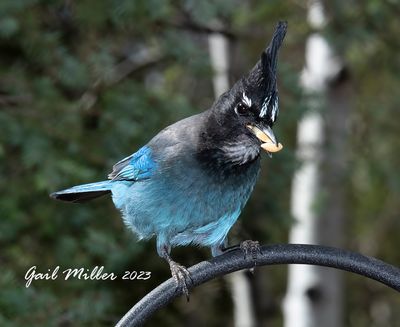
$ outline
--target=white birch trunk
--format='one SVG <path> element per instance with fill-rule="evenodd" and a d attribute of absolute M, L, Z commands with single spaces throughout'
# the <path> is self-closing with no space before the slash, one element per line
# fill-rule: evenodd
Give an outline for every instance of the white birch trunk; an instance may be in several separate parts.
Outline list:
<path fill-rule="evenodd" d="M 293 178 L 291 210 L 295 221 L 290 232 L 289 243 L 318 244 L 340 246 L 342 242 L 342 223 L 344 218 L 343 195 L 340 183 L 343 179 L 343 168 L 340 161 L 344 154 L 345 132 L 343 128 L 345 124 L 344 116 L 348 108 L 348 104 L 340 88 L 330 86 L 329 82 L 337 78 L 343 67 L 340 61 L 334 56 L 328 43 L 320 34 L 316 33 L 308 38 L 306 46 L 306 64 L 301 77 L 301 83 L 306 93 L 315 95 L 309 103 L 311 109 L 299 123 L 297 136 L 298 148 L 298 157 L 302 164 Z M 288 289 L 283 303 L 285 327 L 339 327 L 343 325 L 342 310 L 342 281 L 340 272 L 333 269 L 302 265 L 290 265 L 288 276 Z M 321 1 L 309 1 L 308 21 L 314 29 L 320 29 L 326 24 Z M 320 110 L 323 105 L 328 110 L 324 116 L 331 118 L 324 124 Z M 327 140 L 334 146 L 327 154 L 322 146 Z M 324 163 L 325 170 L 321 172 L 321 163 Z"/>
<path fill-rule="evenodd" d="M 231 286 L 232 297 L 234 306 L 234 326 L 239 327 L 251 327 L 255 325 L 250 286 L 249 281 L 242 270 L 228 275 L 227 277 Z M 227 38 L 221 34 L 214 33 L 210 35 L 208 39 L 209 45 L 209 50 L 211 62 L 214 71 L 213 82 L 214 92 L 216 98 L 229 89 L 229 80 L 228 73 L 229 67 L 228 44 Z"/>

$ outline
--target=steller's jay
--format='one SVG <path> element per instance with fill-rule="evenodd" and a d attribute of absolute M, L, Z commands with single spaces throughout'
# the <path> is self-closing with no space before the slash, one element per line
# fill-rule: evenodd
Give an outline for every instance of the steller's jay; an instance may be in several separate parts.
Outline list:
<path fill-rule="evenodd" d="M 286 33 L 287 22 L 279 22 L 269 45 L 261 55 L 260 59 L 248 75 L 237 81 L 231 89 L 219 97 L 210 109 L 172 124 L 161 131 L 146 145 L 133 154 L 116 163 L 108 176 L 109 180 L 76 186 L 50 194 L 55 199 L 72 202 L 83 202 L 111 193 L 114 204 L 122 213 L 124 222 L 141 240 L 156 237 L 158 254 L 168 262 L 173 276 L 178 286 L 188 295 L 187 282 L 191 278 L 186 268 L 173 261 L 170 255 L 171 247 L 191 244 L 210 247 L 213 256 L 220 254 L 226 247 L 226 237 L 231 227 L 237 220 L 255 185 L 260 169 L 260 152 L 262 147 L 271 157 L 271 152 L 278 152 L 283 146 L 277 142 L 271 128 L 278 117 L 278 96 L 276 78 L 277 54 Z"/>

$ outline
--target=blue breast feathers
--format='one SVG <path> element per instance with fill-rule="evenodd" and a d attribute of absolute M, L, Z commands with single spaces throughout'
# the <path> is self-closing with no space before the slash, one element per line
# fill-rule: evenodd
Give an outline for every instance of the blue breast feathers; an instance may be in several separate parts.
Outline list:
<path fill-rule="evenodd" d="M 227 213 L 218 219 L 203 226 L 193 229 L 188 230 L 184 232 L 179 233 L 170 240 L 170 243 L 175 246 L 182 246 L 190 244 L 195 244 L 205 246 L 212 246 L 216 244 L 222 244 L 226 237 L 229 231 L 232 226 L 236 221 L 240 214 L 242 208 L 238 208 L 233 212 Z"/>

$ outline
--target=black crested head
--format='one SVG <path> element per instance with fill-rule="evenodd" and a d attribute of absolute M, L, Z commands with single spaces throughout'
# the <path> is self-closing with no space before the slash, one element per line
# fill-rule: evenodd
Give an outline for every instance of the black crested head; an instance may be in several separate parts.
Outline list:
<path fill-rule="evenodd" d="M 284 38 L 286 34 L 287 26 L 287 22 L 279 22 L 276 27 L 274 34 L 270 43 L 263 53 L 261 54 L 261 58 L 247 76 L 243 79 L 242 84 L 243 91 L 248 99 L 256 106 L 258 116 L 267 123 L 271 127 L 275 122 L 279 113 L 278 100 L 277 79 L 276 75 L 277 71 L 277 67 L 278 51 L 282 44 Z"/>
<path fill-rule="evenodd" d="M 272 127 L 276 120 L 279 112 L 278 101 L 277 80 L 276 76 L 278 51 L 282 44 L 287 28 L 287 22 L 278 22 L 271 41 L 267 48 L 261 53 L 261 58 L 249 73 L 238 81 L 230 90 L 221 95 L 210 110 L 210 115 L 207 124 L 207 130 L 203 135 L 203 147 L 207 149 L 219 149 L 218 154 L 219 160 L 226 161 L 232 164 L 241 165 L 255 160 L 259 154 L 261 144 L 268 142 L 275 144 L 278 150 L 278 144 L 272 131 Z"/>

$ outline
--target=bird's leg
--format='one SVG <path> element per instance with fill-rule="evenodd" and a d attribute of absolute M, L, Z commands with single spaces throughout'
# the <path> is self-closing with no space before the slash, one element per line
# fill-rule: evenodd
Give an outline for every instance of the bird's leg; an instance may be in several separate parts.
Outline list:
<path fill-rule="evenodd" d="M 211 246 L 211 253 L 213 257 L 214 257 L 218 256 L 222 254 L 228 249 L 228 245 L 227 238 L 225 238 L 223 242 L 215 244 Z"/>
<path fill-rule="evenodd" d="M 172 276 L 175 280 L 177 289 L 182 290 L 186 297 L 187 301 L 189 301 L 189 297 L 188 282 L 192 283 L 192 280 L 189 271 L 183 266 L 172 260 L 172 259 L 169 253 L 170 253 L 170 248 L 166 246 L 163 246 L 159 252 L 160 256 L 165 259 L 168 263 L 169 264 Z"/>
<path fill-rule="evenodd" d="M 213 257 L 220 255 L 224 253 L 236 250 L 240 248 L 244 255 L 244 259 L 247 259 L 250 253 L 254 262 L 254 266 L 258 265 L 257 264 L 257 256 L 262 253 L 261 248 L 258 241 L 247 240 L 242 242 L 238 245 L 228 247 L 227 239 L 226 239 L 221 243 L 215 244 L 211 246 L 211 250 Z M 251 273 L 254 273 L 254 267 L 253 267 L 249 269 Z"/>
<path fill-rule="evenodd" d="M 222 248 L 222 253 L 220 253 L 220 254 L 232 251 L 235 251 L 239 249 L 243 252 L 244 256 L 244 259 L 247 259 L 250 253 L 252 258 L 255 262 L 257 260 L 257 256 L 258 254 L 262 254 L 261 248 L 258 241 L 246 240 L 247 241 L 243 241 L 239 244 L 227 247 L 226 246 Z"/>

